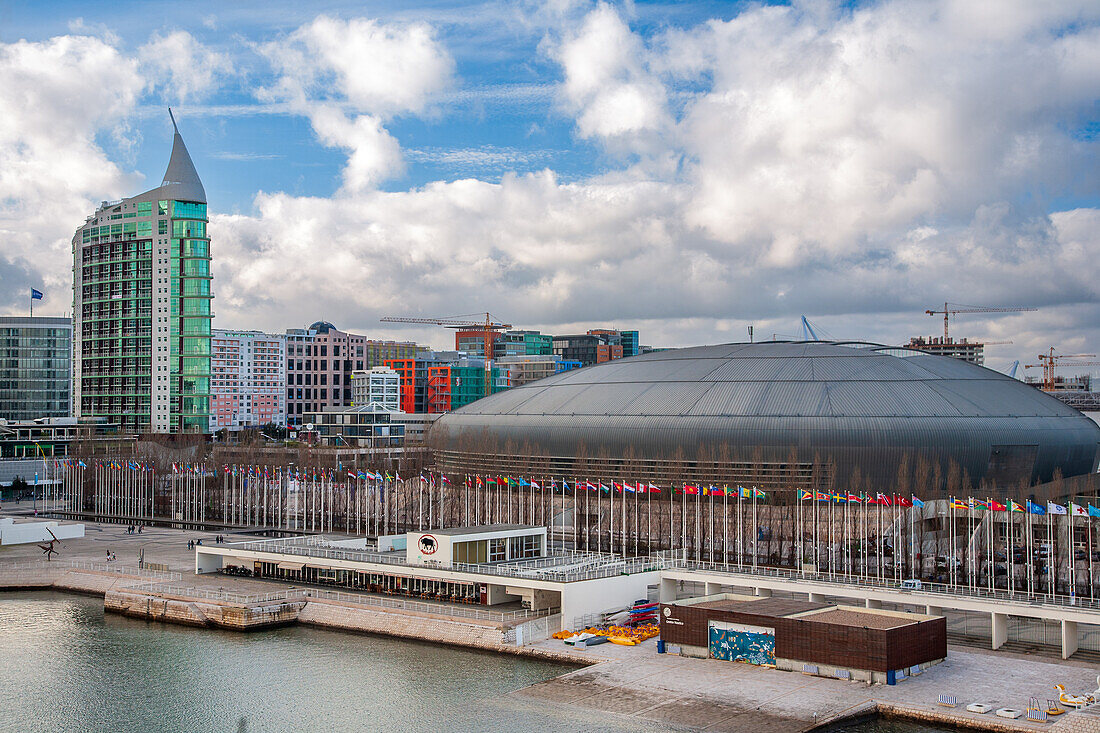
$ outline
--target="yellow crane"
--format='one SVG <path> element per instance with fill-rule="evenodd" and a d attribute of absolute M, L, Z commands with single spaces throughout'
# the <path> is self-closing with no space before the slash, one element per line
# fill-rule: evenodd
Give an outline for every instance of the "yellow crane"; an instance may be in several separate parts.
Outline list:
<path fill-rule="evenodd" d="M 1073 362 L 1063 360 L 1096 357 L 1096 354 L 1055 354 L 1055 348 L 1051 346 L 1048 353 L 1038 355 L 1039 363 L 1035 364 L 1025 365 L 1025 369 L 1043 367 L 1043 389 L 1049 391 L 1054 390 L 1056 385 L 1056 367 L 1085 366 L 1100 365 L 1100 362 L 1094 361 Z"/>
<path fill-rule="evenodd" d="M 926 310 L 927 315 L 943 315 L 944 325 L 944 342 L 949 343 L 949 317 L 958 314 L 983 313 L 1000 313 L 1036 311 L 1036 308 L 1024 307 L 991 307 L 954 304 L 945 302 L 942 310 Z"/>
<path fill-rule="evenodd" d="M 380 322 L 436 325 L 449 328 L 478 330 L 482 332 L 484 339 L 485 371 L 485 396 L 489 396 L 492 392 L 492 362 L 494 333 L 512 328 L 511 324 L 496 321 L 490 313 L 486 312 L 483 320 L 470 320 L 475 314 L 436 318 L 432 317 L 409 317 L 389 316 L 381 318 Z"/>

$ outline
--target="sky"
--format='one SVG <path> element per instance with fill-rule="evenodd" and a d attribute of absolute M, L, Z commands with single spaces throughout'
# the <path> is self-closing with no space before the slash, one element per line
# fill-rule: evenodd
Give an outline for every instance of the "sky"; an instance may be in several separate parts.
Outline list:
<path fill-rule="evenodd" d="M 1100 353 L 1100 5 L 1093 0 L 1038 3 L 1033 0 L 746 3 L 539 2 L 0 2 L 0 312 L 24 313 L 30 287 L 46 292 L 35 313 L 66 316 L 71 304 L 71 237 L 100 200 L 128 197 L 159 185 L 171 147 L 170 105 L 208 193 L 216 328 L 283 330 L 326 318 L 345 331 L 451 347 L 449 330 L 379 323 L 381 316 L 447 316 L 485 312 L 516 326 L 563 334 L 603 326 L 640 330 L 644 345 L 678 346 L 746 340 L 749 324 L 758 339 L 800 338 L 803 314 L 827 337 L 899 344 L 913 336 L 942 334 L 942 319 L 924 313 L 948 303 L 1035 308 L 1027 312 L 958 315 L 951 335 L 1011 342 L 987 347 L 987 365 L 1003 371 L 1052 347 L 1065 354 Z"/>

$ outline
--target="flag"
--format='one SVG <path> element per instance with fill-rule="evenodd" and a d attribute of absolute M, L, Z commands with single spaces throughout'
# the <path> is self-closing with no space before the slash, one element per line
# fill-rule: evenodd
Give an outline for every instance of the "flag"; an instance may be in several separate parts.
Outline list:
<path fill-rule="evenodd" d="M 741 498 L 751 498 L 751 494 L 748 488 L 738 486 L 738 490 L 739 488 Z"/>
<path fill-rule="evenodd" d="M 602 484 L 602 480 L 599 484 L 599 489 L 604 492 L 606 493 L 610 493 L 610 488 Z"/>
<path fill-rule="evenodd" d="M 1100 517 L 1100 509 L 1096 508 L 1090 504 L 1087 507 L 1088 515 L 1091 517 Z"/>
<path fill-rule="evenodd" d="M 849 493 L 846 498 L 848 503 L 857 503 L 855 504 L 861 503 L 861 497 L 857 495 Z"/>
<path fill-rule="evenodd" d="M 973 504 L 973 507 L 980 508 L 980 509 L 989 510 L 990 506 L 988 502 L 981 500 L 972 500 Z"/>
<path fill-rule="evenodd" d="M 914 495 L 911 500 L 911 506 L 918 508 L 922 508 L 925 503 Z"/>
<path fill-rule="evenodd" d="M 440 482 L 443 484 L 451 484 L 451 482 L 444 474 L 440 474 Z"/>
<path fill-rule="evenodd" d="M 1020 513 L 1026 512 L 1024 506 L 1014 501 L 1010 500 L 1009 503 L 1010 511 Z"/>
<path fill-rule="evenodd" d="M 1081 506 L 1071 502 L 1070 505 L 1072 516 L 1088 516 L 1088 512 Z"/>
<path fill-rule="evenodd" d="M 541 490 L 541 487 L 537 481 L 533 480 L 529 482 L 529 486 L 533 489 Z"/>
<path fill-rule="evenodd" d="M 950 504 L 951 508 L 960 509 L 970 509 L 969 504 L 958 499 L 951 499 Z"/>
<path fill-rule="evenodd" d="M 878 503 L 884 506 L 891 506 L 891 502 L 890 498 L 880 492 L 877 497 Z"/>
<path fill-rule="evenodd" d="M 479 488 L 483 487 L 483 481 L 481 476 L 477 475 L 475 479 L 475 484 L 477 488 Z"/>
<path fill-rule="evenodd" d="M 912 507 L 914 506 L 913 502 L 909 499 L 902 496 L 897 496 L 899 497 L 895 497 L 895 503 L 903 507 Z"/>
<path fill-rule="evenodd" d="M 690 485 L 685 485 L 682 493 L 692 495 L 697 495 L 701 492 L 698 486 Z"/>
<path fill-rule="evenodd" d="M 354 472 L 348 470 L 347 475 L 347 476 L 353 480 L 361 477 L 360 475 Z M 265 475 L 266 473 L 266 468 L 265 470 Z"/>
<path fill-rule="evenodd" d="M 808 501 L 813 499 L 813 496 L 810 491 L 806 490 L 799 490 L 799 501 Z"/>
<path fill-rule="evenodd" d="M 990 500 L 990 509 L 994 511 L 1004 511 L 1008 508 L 1004 505 L 994 500 Z"/>
<path fill-rule="evenodd" d="M 725 490 L 721 488 L 711 486 L 709 490 L 711 495 L 718 496 L 725 496 Z"/>
<path fill-rule="evenodd" d="M 1027 511 L 1032 514 L 1039 515 L 1045 515 L 1046 511 L 1041 505 L 1033 503 L 1029 498 L 1027 501 Z"/>
<path fill-rule="evenodd" d="M 627 491 L 633 493 L 637 493 L 637 487 L 627 482 L 623 482 L 622 487 Z"/>
<path fill-rule="evenodd" d="M 36 289 L 31 288 L 31 294 L 30 296 L 32 300 L 40 300 L 44 297 L 42 292 Z"/>
<path fill-rule="evenodd" d="M 83 460 L 79 460 L 77 465 L 81 468 L 83 469 L 87 468 L 87 466 Z"/>
<path fill-rule="evenodd" d="M 753 490 L 755 498 L 766 498 L 766 493 L 762 490 L 754 488 Z"/>
<path fill-rule="evenodd" d="M 846 495 L 835 493 L 830 496 L 832 502 L 837 503 L 846 503 Z"/>
<path fill-rule="evenodd" d="M 648 491 L 652 493 L 660 493 L 661 489 L 656 485 L 651 482 L 648 485 Z"/>
<path fill-rule="evenodd" d="M 1049 514 L 1056 515 L 1067 515 L 1067 507 L 1048 501 L 1047 509 Z"/>

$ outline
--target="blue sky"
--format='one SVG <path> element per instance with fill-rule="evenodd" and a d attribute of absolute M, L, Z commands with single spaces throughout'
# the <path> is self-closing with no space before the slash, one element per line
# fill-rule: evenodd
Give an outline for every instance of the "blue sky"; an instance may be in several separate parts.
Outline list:
<path fill-rule="evenodd" d="M 1100 8 L 1082 0 L 1043 6 L 1015 0 L 994 4 L 953 0 L 840 3 L 608 3 L 556 0 L 549 2 L 252 3 L 0 2 L 0 172 L 0 300 L 17 312 L 28 284 L 47 290 L 41 313 L 66 313 L 70 236 L 98 200 L 134 194 L 159 182 L 171 144 L 165 107 L 172 105 L 209 196 L 212 221 L 217 326 L 279 331 L 325 317 L 343 328 L 446 346 L 445 331 L 384 327 L 377 318 L 390 314 L 441 315 L 489 310 L 515 324 L 554 332 L 609 325 L 641 329 L 644 343 L 674 346 L 744 339 L 749 323 L 761 334 L 796 335 L 803 313 L 834 336 L 894 343 L 937 332 L 940 323 L 922 312 L 940 302 L 1034 306 L 1036 313 L 960 318 L 956 334 L 1014 342 L 990 348 L 991 365 L 1030 360 L 1051 345 L 1067 352 L 1097 352 L 1100 291 Z"/>

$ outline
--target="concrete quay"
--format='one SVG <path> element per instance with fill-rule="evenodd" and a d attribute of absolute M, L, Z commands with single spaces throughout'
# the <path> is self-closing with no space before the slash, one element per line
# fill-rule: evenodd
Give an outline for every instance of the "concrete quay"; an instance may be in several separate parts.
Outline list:
<path fill-rule="evenodd" d="M 638 719 L 639 724 L 656 722 L 693 730 L 754 733 L 807 731 L 870 715 L 905 718 L 939 726 L 1017 733 L 1047 730 L 1059 733 L 1100 733 L 1100 716 L 1070 711 L 1046 724 L 966 712 L 965 705 L 978 702 L 1024 710 L 1030 697 L 1038 697 L 1041 705 L 1057 695 L 1052 686 L 1060 681 L 1071 692 L 1090 692 L 1096 688 L 1097 668 L 1077 661 L 1040 660 L 993 651 L 951 648 L 946 661 L 891 687 L 816 677 L 736 663 L 657 654 L 655 640 L 633 647 L 605 644 L 576 653 L 588 655 L 594 664 L 511 694 L 556 705 L 610 712 Z M 956 708 L 943 708 L 936 703 L 939 694 L 955 695 L 961 704 Z M 563 644 L 549 639 L 535 646 L 550 649 Z"/>

